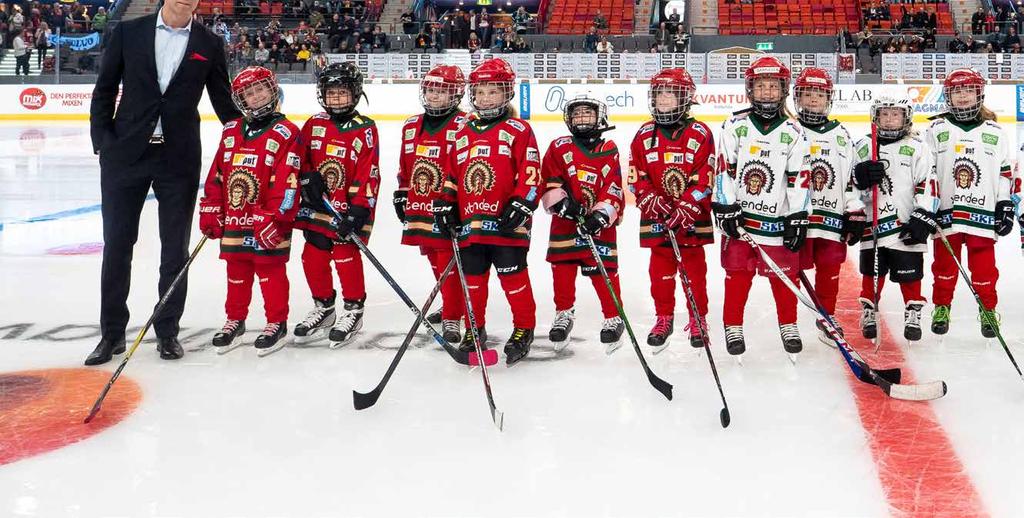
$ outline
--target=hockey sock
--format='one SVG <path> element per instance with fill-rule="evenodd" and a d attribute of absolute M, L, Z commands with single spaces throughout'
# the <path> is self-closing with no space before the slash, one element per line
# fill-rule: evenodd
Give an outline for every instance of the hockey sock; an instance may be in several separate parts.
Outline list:
<path fill-rule="evenodd" d="M 334 295 L 333 278 L 331 271 L 331 252 L 322 250 L 308 243 L 303 247 L 302 258 L 302 264 L 305 275 L 312 297 L 320 299 L 330 298 Z"/>
<path fill-rule="evenodd" d="M 249 260 L 227 260 L 227 294 L 225 306 L 226 315 L 229 320 L 237 320 L 244 321 L 247 316 L 252 294 L 252 286 L 254 274 L 254 264 Z"/>
<path fill-rule="evenodd" d="M 527 269 L 524 269 L 514 273 L 505 275 L 499 275 L 499 280 L 505 293 L 512 312 L 514 327 L 532 329 L 536 326 L 536 306 Z"/>
<path fill-rule="evenodd" d="M 269 264 L 257 264 L 255 270 L 258 277 L 264 301 L 266 318 L 268 323 L 282 322 L 287 320 L 289 311 L 288 299 L 289 293 L 289 281 L 287 276 L 285 263 L 271 263 Z"/>
<path fill-rule="evenodd" d="M 466 280 L 470 298 L 471 305 L 475 319 L 476 325 L 481 328 L 485 327 L 486 319 L 486 311 L 488 296 L 488 289 L 489 271 L 479 275 L 474 275 L 466 274 Z M 467 311 L 464 319 L 466 328 L 470 330 L 471 326 L 469 320 L 469 312 Z"/>
<path fill-rule="evenodd" d="M 553 289 L 554 295 L 555 311 L 563 311 L 572 308 L 575 302 L 576 288 L 576 280 L 578 265 L 575 263 L 552 263 Z"/>
<path fill-rule="evenodd" d="M 362 257 L 357 246 L 351 243 L 342 243 L 334 245 L 333 258 L 341 285 L 342 296 L 343 300 L 365 300 L 366 296 L 363 268 Z"/>
<path fill-rule="evenodd" d="M 724 304 L 723 302 L 723 322 L 725 326 L 742 326 L 743 322 L 743 313 L 748 297 L 754 275 L 754 271 L 736 270 L 731 271 L 726 271 Z"/>

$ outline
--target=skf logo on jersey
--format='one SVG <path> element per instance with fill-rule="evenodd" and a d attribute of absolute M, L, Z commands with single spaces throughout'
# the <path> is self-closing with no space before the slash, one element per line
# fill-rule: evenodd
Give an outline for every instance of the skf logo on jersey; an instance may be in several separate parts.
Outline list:
<path fill-rule="evenodd" d="M 253 154 L 234 154 L 232 161 L 232 166 L 239 167 L 256 167 L 258 163 L 258 156 Z"/>
<path fill-rule="evenodd" d="M 343 159 L 344 159 L 346 154 L 346 147 L 328 143 L 326 147 L 325 151 L 325 155 Z"/>
<path fill-rule="evenodd" d="M 234 147 L 235 141 L 235 140 L 234 136 L 228 136 L 230 137 L 226 137 L 223 141 L 223 144 L 226 149 L 230 149 Z"/>
<path fill-rule="evenodd" d="M 680 198 L 685 191 L 688 184 L 686 174 L 678 168 L 668 167 L 662 175 L 662 186 L 664 190 L 671 198 L 676 199 Z"/>
<path fill-rule="evenodd" d="M 685 162 L 685 155 L 682 153 L 665 152 L 663 155 L 663 162 L 667 164 L 681 164 Z"/>
<path fill-rule="evenodd" d="M 755 196 L 761 195 L 763 193 L 771 193 L 774 185 L 774 174 L 765 162 L 753 160 L 745 164 L 740 174 L 740 180 L 745 189 L 748 194 Z"/>
<path fill-rule="evenodd" d="M 345 179 L 344 167 L 339 161 L 328 159 L 321 163 L 318 170 L 324 180 L 325 186 L 330 193 L 343 186 Z"/>
<path fill-rule="evenodd" d="M 961 189 L 968 189 L 974 186 L 978 186 L 980 182 L 980 170 L 977 164 L 970 159 L 961 157 L 955 160 L 952 168 L 953 178 L 957 187 Z"/>
<path fill-rule="evenodd" d="M 810 168 L 810 178 L 813 191 L 820 192 L 827 189 L 833 189 L 836 176 L 832 167 L 828 161 L 816 159 L 811 161 Z"/>
<path fill-rule="evenodd" d="M 442 174 L 440 168 L 436 163 L 429 160 L 421 159 L 417 159 L 413 165 L 411 176 L 411 184 L 415 193 L 421 196 L 428 196 L 432 192 L 440 192 L 442 188 Z"/>
<path fill-rule="evenodd" d="M 326 127 L 322 126 L 313 126 L 311 133 L 312 137 L 326 137 Z"/>
<path fill-rule="evenodd" d="M 470 158 L 485 157 L 491 157 L 491 150 L 490 146 L 477 145 L 473 147 L 470 151 Z"/>
<path fill-rule="evenodd" d="M 234 209 L 240 209 L 247 203 L 254 203 L 258 200 L 259 194 L 259 184 L 249 171 L 242 169 L 235 169 L 230 175 L 227 185 L 227 189 L 229 206 Z"/>
<path fill-rule="evenodd" d="M 265 149 L 270 152 L 274 153 L 278 152 L 279 148 L 279 144 L 276 140 L 272 139 L 268 139 L 266 142 Z"/>
<path fill-rule="evenodd" d="M 466 170 L 463 183 L 466 187 L 466 191 L 471 194 L 479 195 L 494 188 L 495 180 L 495 174 L 489 164 L 482 160 L 477 160 L 470 163 Z"/>
<path fill-rule="evenodd" d="M 415 153 L 417 156 L 431 158 L 439 158 L 440 154 L 440 146 L 435 146 L 417 145 L 416 148 Z"/>

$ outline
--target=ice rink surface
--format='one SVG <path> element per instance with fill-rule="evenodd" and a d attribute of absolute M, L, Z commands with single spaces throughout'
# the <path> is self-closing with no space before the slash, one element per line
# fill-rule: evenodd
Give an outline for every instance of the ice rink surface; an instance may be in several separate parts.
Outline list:
<path fill-rule="evenodd" d="M 413 318 L 381 277 L 366 264 L 368 294 L 364 330 L 354 343 L 339 350 L 290 347 L 263 359 L 249 346 L 220 357 L 205 346 L 224 318 L 225 273 L 214 242 L 203 250 L 192 268 L 181 336 L 188 354 L 176 363 L 158 360 L 152 333 L 133 358 L 95 423 L 80 423 L 117 362 L 86 370 L 81 363 L 97 341 L 101 230 L 98 162 L 92 154 L 86 122 L 0 124 L 0 485 L 0 516 L 582 516 L 1024 516 L 1020 469 L 1024 462 L 1024 387 L 998 343 L 980 338 L 974 301 L 962 283 L 957 288 L 951 331 L 943 340 L 927 331 L 913 347 L 902 340 L 902 298 L 890 285 L 881 297 L 888 333 L 878 356 L 857 333 L 855 253 L 845 267 L 838 314 L 854 344 L 875 368 L 902 367 L 918 381 L 946 380 L 949 395 L 932 403 L 900 403 L 853 379 L 838 353 L 817 341 L 811 312 L 799 309 L 805 349 L 794 366 L 782 350 L 767 281 L 756 281 L 746 313 L 747 352 L 741 366 L 724 352 L 721 313 L 723 277 L 716 244 L 707 248 L 713 349 L 732 414 L 732 425 L 722 430 L 718 421 L 720 402 L 704 355 L 687 344 L 682 291 L 677 293 L 676 328 L 671 347 L 656 357 L 643 347 L 653 370 L 676 387 L 670 402 L 649 387 L 629 343 L 608 357 L 599 343 L 600 310 L 589 281 L 578 280 L 577 322 L 570 348 L 555 354 L 545 337 L 553 316 L 550 267 L 544 260 L 549 216 L 536 217 L 530 270 L 538 305 L 538 338 L 528 359 L 510 370 L 502 362 L 489 370 L 497 404 L 505 413 L 505 430 L 499 433 L 490 422 L 479 372 L 455 364 L 423 334 L 413 344 L 375 408 L 359 412 L 352 409 L 351 390 L 368 391 L 379 381 Z M 400 227 L 388 202 L 395 185 L 400 122 L 382 122 L 382 198 L 370 247 L 418 304 L 434 285 L 425 260 L 399 242 Z M 624 303 L 641 344 L 654 321 L 646 268 L 648 253 L 637 246 L 638 212 L 629 207 L 618 239 Z M 1023 257 L 1016 231 L 997 245 L 1003 333 L 1015 355 L 1024 361 Z M 155 203 L 148 202 L 134 258 L 130 341 L 155 304 L 158 249 Z M 296 246 L 290 263 L 292 327 L 312 307 Z M 492 278 L 488 329 L 499 350 L 512 325 L 498 282 Z M 541 150 L 566 131 L 560 123 L 534 124 Z M 612 134 L 623 155 L 639 123 L 621 123 Z M 249 316 L 250 341 L 263 326 L 262 300 L 257 292 Z M 215 150 L 220 125 L 203 123 L 205 164 Z M 1018 145 L 1024 128 L 1006 127 Z M 865 134 L 866 125 L 847 125 L 854 136 Z M 930 271 L 923 282 L 926 296 L 931 292 Z"/>

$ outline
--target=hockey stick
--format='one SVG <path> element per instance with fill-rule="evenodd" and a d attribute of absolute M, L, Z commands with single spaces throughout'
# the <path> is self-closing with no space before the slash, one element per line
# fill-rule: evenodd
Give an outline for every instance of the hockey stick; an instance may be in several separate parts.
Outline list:
<path fill-rule="evenodd" d="M 872 210 L 873 214 L 872 231 L 873 263 L 873 309 L 875 313 L 875 336 L 873 340 L 875 347 L 874 351 L 877 355 L 881 345 L 881 338 L 879 312 L 879 276 L 878 233 L 879 213 L 878 209 L 879 193 L 877 182 L 872 188 Z M 871 139 L 872 161 L 878 161 L 877 125 L 872 121 L 871 128 Z"/>
<path fill-rule="evenodd" d="M 376 403 L 385 387 L 411 342 L 423 320 L 423 316 L 428 310 L 439 292 L 442 285 L 454 267 L 454 259 L 452 259 L 442 273 L 416 318 L 413 324 L 390 364 L 383 378 L 374 389 L 367 393 L 363 393 L 353 390 L 353 402 L 355 410 L 360 410 L 368 408 Z"/>
<path fill-rule="evenodd" d="M 418 317 L 422 316 L 422 312 L 415 305 L 404 291 L 376 257 L 367 247 L 353 229 L 347 237 L 372 264 L 410 310 Z M 437 343 L 458 363 L 465 365 L 470 365 L 469 355 L 458 350 L 446 341 L 428 321 L 424 320 L 422 322 Z M 342 217 L 325 196 L 323 200 L 330 214 L 340 221 Z"/>
<path fill-rule="evenodd" d="M 674 231 L 670 229 L 666 229 L 677 262 L 680 275 L 691 315 L 696 315 L 697 326 L 703 342 L 705 351 L 708 357 L 710 367 L 718 390 L 722 399 L 723 407 L 720 413 L 720 420 L 723 428 L 728 427 L 731 421 L 731 417 L 720 379 L 710 348 L 710 339 L 703 317 L 699 315 L 698 308 L 689 278 L 684 267 L 679 246 Z"/>
<path fill-rule="evenodd" d="M 988 315 L 978 293 L 971 282 L 970 277 L 952 248 L 941 227 L 937 225 L 936 230 L 939 238 L 959 269 L 961 278 L 964 280 L 973 295 L 978 307 L 988 324 L 992 326 L 996 333 L 997 338 L 1019 376 L 1024 380 L 1024 375 L 1002 336 L 999 324 L 994 321 L 994 317 Z"/>
<path fill-rule="evenodd" d="M 826 333 L 834 342 L 839 343 L 835 337 L 840 327 L 836 322 L 833 316 L 827 312 L 820 300 L 812 284 L 804 271 L 801 270 L 799 274 L 802 283 L 809 297 L 819 312 L 817 319 L 823 326 Z M 848 356 L 847 351 L 840 349 L 844 358 L 853 371 L 856 377 L 860 380 L 870 384 L 877 384 L 870 380 L 870 376 L 861 376 L 866 366 L 866 362 L 860 365 L 855 362 Z M 892 369 L 873 369 L 876 374 L 885 380 L 891 383 L 899 383 L 902 376 L 901 369 L 896 368 Z M 826 321 L 831 326 L 827 325 L 821 321 Z M 862 358 L 858 361 L 863 362 Z"/>
<path fill-rule="evenodd" d="M 581 232 L 592 254 L 615 306 L 624 323 L 640 362 L 651 385 L 669 400 L 673 398 L 672 385 L 656 375 L 650 368 L 644 356 L 633 331 L 620 300 L 614 289 L 609 276 L 591 235 Z M 577 225 L 583 225 L 583 217 L 577 217 Z"/>
<path fill-rule="evenodd" d="M 465 331 L 472 334 L 477 357 L 484 358 L 482 347 L 474 313 L 462 263 L 460 248 L 457 237 L 453 233 L 451 237 L 453 249 L 453 256 L 455 260 L 464 299 L 464 305 L 471 328 Z M 496 407 L 485 363 L 480 363 L 481 373 L 492 418 L 500 432 L 503 428 L 503 413 Z"/>
<path fill-rule="evenodd" d="M 179 283 L 185 276 L 190 266 L 208 239 L 208 237 L 204 235 L 197 244 L 181 269 L 175 277 L 154 309 L 150 317 L 140 331 L 131 347 L 99 395 L 86 418 L 83 423 L 89 423 L 99 412 L 102 404 L 112 387 L 124 369 L 158 315 Z"/>
<path fill-rule="evenodd" d="M 881 373 L 893 377 L 894 370 L 882 371 L 874 371 L 839 333 L 830 317 L 824 318 L 827 314 L 794 285 L 793 282 L 745 230 L 740 228 L 741 238 L 757 250 L 765 263 L 773 272 L 794 294 L 803 304 L 814 311 L 821 319 L 838 345 L 841 352 L 856 377 L 863 382 L 877 385 L 890 397 L 901 400 L 922 401 L 937 399 L 945 395 L 948 387 L 944 381 L 938 381 L 921 384 L 900 384 L 885 378 Z"/>

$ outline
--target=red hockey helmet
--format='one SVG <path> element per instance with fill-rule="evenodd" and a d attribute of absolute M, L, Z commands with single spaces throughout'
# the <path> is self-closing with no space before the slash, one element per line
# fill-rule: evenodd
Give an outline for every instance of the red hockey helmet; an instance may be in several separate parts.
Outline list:
<path fill-rule="evenodd" d="M 799 118 L 803 123 L 814 126 L 826 122 L 832 106 L 834 84 L 828 72 L 821 68 L 809 67 L 802 71 L 794 84 L 794 100 Z M 824 93 L 826 98 L 824 104 L 819 106 L 810 106 L 814 101 L 802 97 L 812 92 Z"/>
<path fill-rule="evenodd" d="M 970 121 L 977 120 L 984 102 L 984 89 L 986 81 L 982 75 L 973 69 L 958 69 L 949 74 L 944 82 L 943 91 L 947 109 L 958 121 Z M 973 99 L 965 93 L 973 92 Z"/>
<path fill-rule="evenodd" d="M 788 94 L 789 84 L 791 74 L 789 68 L 778 59 L 772 56 L 765 56 L 753 61 L 744 73 L 746 93 L 754 112 L 760 116 L 768 118 L 776 116 L 784 106 L 785 98 Z M 754 100 L 754 82 L 761 79 L 777 79 L 780 83 L 779 88 L 780 94 L 777 100 Z"/>
<path fill-rule="evenodd" d="M 480 118 L 486 120 L 497 118 L 504 114 L 510 101 L 514 96 L 514 83 L 517 75 L 507 62 L 499 58 L 492 58 L 482 62 L 469 74 L 470 92 L 470 101 Z M 488 95 L 486 99 L 481 96 L 482 91 L 480 87 L 486 85 L 494 85 L 498 87 L 500 92 L 504 97 L 496 102 Z"/>
<path fill-rule="evenodd" d="M 449 113 L 458 107 L 464 95 L 466 82 L 463 72 L 459 67 L 451 65 L 439 65 L 430 70 L 422 79 L 420 83 L 420 98 L 421 104 L 428 115 L 441 116 Z"/>
<path fill-rule="evenodd" d="M 677 123 L 685 118 L 693 101 L 693 97 L 696 87 L 692 78 L 686 70 L 681 68 L 665 68 L 651 78 L 649 90 L 649 111 L 657 124 L 669 125 Z M 672 96 L 663 95 L 667 93 Z"/>
<path fill-rule="evenodd" d="M 231 83 L 231 93 L 233 102 L 247 120 L 257 119 L 276 111 L 280 97 L 280 92 L 274 73 L 267 69 L 259 66 L 250 66 L 239 72 Z M 265 89 L 266 94 L 259 93 Z"/>

